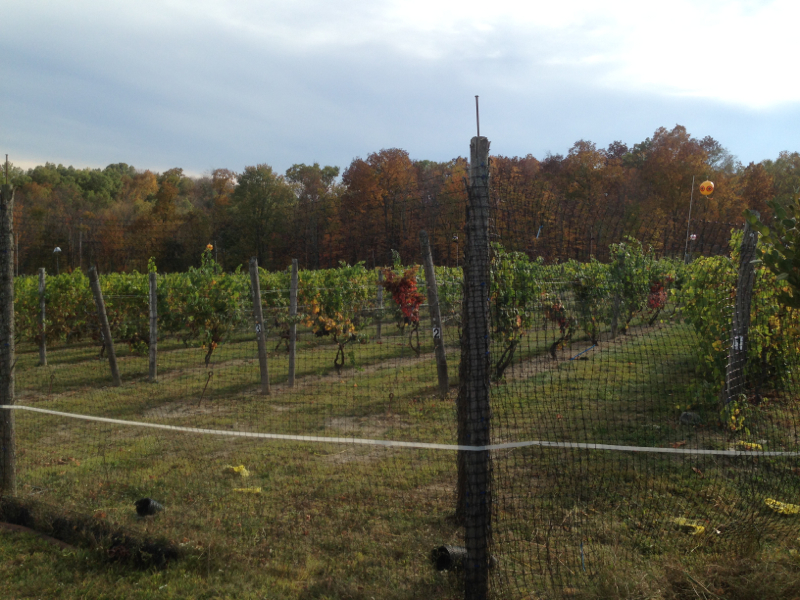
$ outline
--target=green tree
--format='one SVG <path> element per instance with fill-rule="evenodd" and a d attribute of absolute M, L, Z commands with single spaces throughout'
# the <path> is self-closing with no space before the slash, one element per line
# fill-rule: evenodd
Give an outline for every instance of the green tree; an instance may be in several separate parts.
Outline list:
<path fill-rule="evenodd" d="M 778 299 L 782 304 L 794 308 L 800 308 L 800 230 L 798 226 L 798 216 L 800 216 L 800 189 L 796 189 L 793 197 L 784 204 L 776 199 L 766 202 L 773 211 L 773 218 L 767 223 L 762 222 L 758 214 L 753 211 L 745 211 L 745 218 L 760 234 L 761 259 L 755 262 L 764 264 L 776 277 L 778 282 L 784 281 L 789 287 L 778 294 Z"/>
<path fill-rule="evenodd" d="M 774 199 L 779 203 L 785 205 L 791 203 L 796 197 L 800 188 L 800 153 L 795 152 L 781 151 L 777 160 L 766 160 L 762 162 L 766 171 L 772 178 L 774 189 Z"/>
<path fill-rule="evenodd" d="M 330 166 L 320 167 L 317 162 L 312 165 L 295 164 L 286 171 L 286 179 L 291 185 L 297 198 L 293 218 L 293 230 L 297 241 L 292 250 L 298 254 L 306 268 L 319 268 L 321 264 L 322 245 L 325 234 L 330 230 L 332 219 L 335 213 L 339 191 L 336 181 L 339 171 L 338 167 Z"/>
<path fill-rule="evenodd" d="M 297 199 L 292 189 L 281 176 L 275 174 L 269 165 L 261 164 L 256 166 L 248 166 L 238 177 L 238 184 L 231 197 L 231 210 L 232 222 L 238 233 L 238 239 L 235 243 L 241 262 L 245 262 L 249 256 L 256 256 L 260 265 L 266 268 L 281 268 L 286 265 L 279 264 L 286 242 L 289 212 Z"/>

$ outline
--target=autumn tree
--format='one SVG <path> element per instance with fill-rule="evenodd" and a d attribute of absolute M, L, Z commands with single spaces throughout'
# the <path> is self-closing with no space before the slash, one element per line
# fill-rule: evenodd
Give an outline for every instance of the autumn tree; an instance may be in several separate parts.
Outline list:
<path fill-rule="evenodd" d="M 432 253 L 436 262 L 451 265 L 459 264 L 463 261 L 458 255 L 464 248 L 463 240 L 458 240 L 464 227 L 467 192 L 464 181 L 468 178 L 469 165 L 465 158 L 459 158 L 444 162 L 424 160 L 414 162 L 418 184 L 417 202 L 415 210 L 417 217 L 418 229 L 424 229 L 428 234 Z"/>
<path fill-rule="evenodd" d="M 418 252 L 414 221 L 420 217 L 414 211 L 420 206 L 415 168 L 406 151 L 394 148 L 370 154 L 365 161 L 357 157 L 344 172 L 342 179 L 344 187 L 340 207 L 342 230 L 340 241 L 345 259 L 351 262 L 368 259 L 375 255 L 378 263 L 391 264 L 391 250 L 396 249 L 406 256 L 415 256 Z"/>
<path fill-rule="evenodd" d="M 743 169 L 740 175 L 739 180 L 740 192 L 743 203 L 749 209 L 759 212 L 765 221 L 771 216 L 771 208 L 768 207 L 767 202 L 776 196 L 773 178 L 762 163 L 756 163 L 752 162 Z"/>

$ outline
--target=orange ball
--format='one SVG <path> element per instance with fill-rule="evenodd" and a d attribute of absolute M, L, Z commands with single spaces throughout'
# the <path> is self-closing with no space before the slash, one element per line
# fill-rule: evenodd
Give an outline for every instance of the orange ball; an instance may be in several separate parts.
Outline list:
<path fill-rule="evenodd" d="M 706 180 L 700 186 L 700 193 L 705 196 L 710 195 L 714 190 L 714 183 L 710 181 Z"/>

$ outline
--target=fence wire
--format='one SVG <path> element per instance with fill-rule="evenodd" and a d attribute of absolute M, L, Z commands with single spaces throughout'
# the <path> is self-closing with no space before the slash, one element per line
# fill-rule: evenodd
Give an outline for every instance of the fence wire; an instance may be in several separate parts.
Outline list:
<path fill-rule="evenodd" d="M 291 311 L 291 271 L 259 271 L 268 374 L 260 367 L 252 289 L 246 271 L 224 271 L 209 248 L 196 269 L 157 276 L 157 376 L 150 381 L 150 301 L 146 273 L 105 273 L 101 280 L 122 386 L 112 386 L 109 355 L 87 278 L 79 268 L 45 277 L 43 334 L 38 276 L 16 278 L 16 414 L 18 496 L 3 502 L 2 516 L 70 540 L 92 542 L 108 559 L 160 565 L 182 559 L 209 571 L 239 565 L 260 573 L 260 593 L 299 598 L 520 598 L 599 597 L 608 577 L 649 563 L 738 550 L 753 544 L 786 544 L 796 537 L 800 510 L 796 394 L 798 314 L 776 302 L 780 284 L 761 266 L 743 279 L 742 231 L 705 224 L 689 243 L 682 228 L 653 216 L 650 222 L 608 207 L 593 217 L 589 204 L 544 212 L 532 191 L 514 188 L 512 179 L 488 180 L 488 166 L 473 158 L 469 184 L 460 190 L 425 187 L 411 191 L 467 218 L 456 227 L 462 260 L 435 269 L 439 303 L 432 307 L 423 267 L 413 265 L 418 232 L 411 227 L 394 265 L 379 270 L 361 265 L 299 272 L 296 316 Z M 430 236 L 434 262 L 443 264 L 452 231 Z M 733 324 L 744 283 L 752 286 L 746 323 Z M 290 381 L 292 327 L 296 332 L 293 385 Z M 448 366 L 444 393 L 438 343 Z M 409 200 L 408 223 L 421 223 Z"/>

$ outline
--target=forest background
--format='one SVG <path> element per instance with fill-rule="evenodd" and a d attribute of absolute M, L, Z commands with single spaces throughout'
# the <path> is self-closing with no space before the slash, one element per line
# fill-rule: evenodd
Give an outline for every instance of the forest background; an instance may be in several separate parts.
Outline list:
<path fill-rule="evenodd" d="M 429 231 L 437 264 L 457 266 L 465 209 L 469 163 L 464 157 L 445 162 L 411 159 L 406 151 L 392 147 L 353 160 L 343 172 L 336 166 L 296 164 L 281 175 L 265 164 L 247 166 L 240 173 L 221 167 L 202 177 L 189 177 L 179 167 L 158 173 L 117 162 L 102 169 L 77 169 L 49 163 L 24 171 L 11 165 L 8 180 L 16 186 L 15 223 L 18 274 L 29 274 L 44 266 L 50 272 L 97 266 L 102 271 L 144 271 L 153 256 L 160 272 L 180 271 L 199 264 L 201 250 L 212 243 L 217 261 L 229 271 L 255 256 L 266 269 L 282 270 L 296 257 L 304 269 L 322 268 L 362 261 L 369 267 L 392 264 L 392 249 L 400 252 L 405 262 L 418 261 L 418 230 Z M 549 155 L 543 158 L 492 156 L 490 161 L 496 229 L 506 247 L 536 255 L 536 242 L 547 239 L 555 246 L 585 247 L 589 256 L 604 244 L 602 228 L 610 222 L 625 223 L 627 232 L 646 228 L 663 253 L 682 251 L 690 204 L 694 223 L 718 223 L 723 245 L 733 227 L 743 223 L 743 210 L 753 208 L 769 219 L 768 199 L 785 204 L 800 191 L 800 152 L 783 151 L 777 158 L 743 165 L 712 137 L 695 138 L 682 126 L 657 129 L 653 136 L 631 146 L 616 141 L 603 149 L 588 141 L 578 140 L 566 155 Z M 716 184 L 711 197 L 701 197 L 696 188 L 707 178 Z"/>

